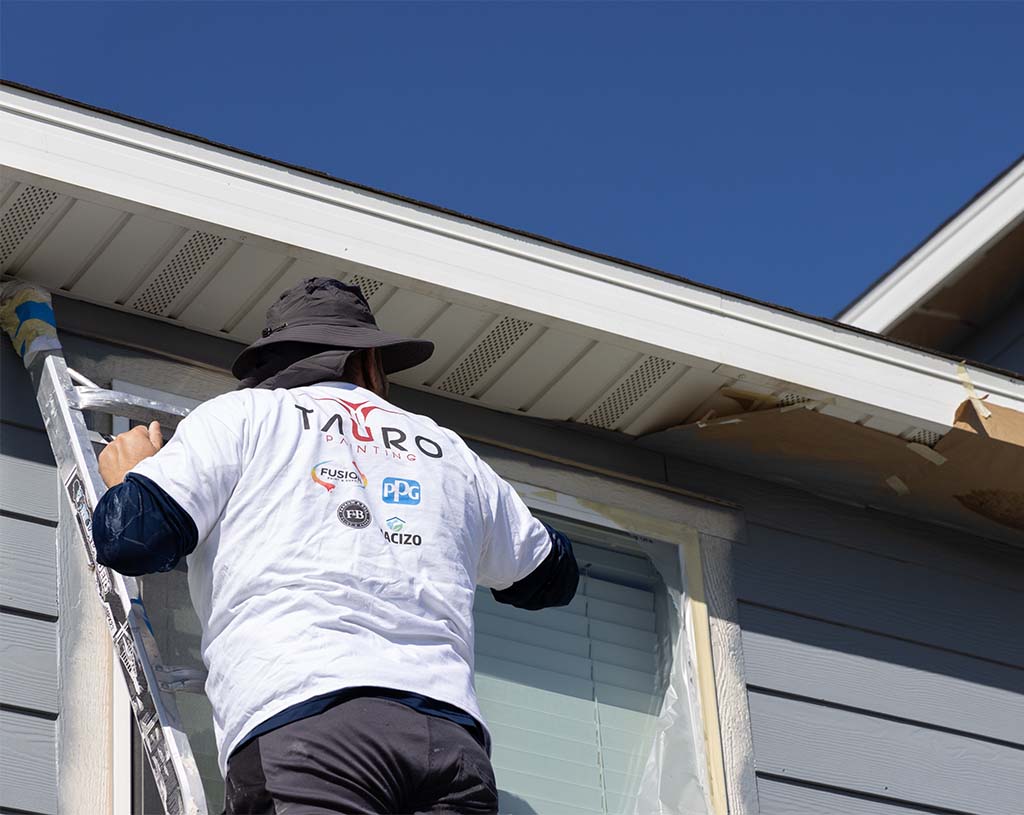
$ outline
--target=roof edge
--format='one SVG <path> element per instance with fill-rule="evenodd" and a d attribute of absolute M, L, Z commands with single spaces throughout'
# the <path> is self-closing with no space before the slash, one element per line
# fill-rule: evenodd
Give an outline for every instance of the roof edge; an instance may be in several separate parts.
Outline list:
<path fill-rule="evenodd" d="M 982 199 L 1017 170 L 1024 172 L 1024 153 L 1022 153 L 979 190 L 974 195 L 936 227 L 915 246 L 901 257 L 886 271 L 882 274 L 838 312 L 833 319 L 844 324 L 853 325 L 847 322 L 849 313 L 887 283 L 891 281 L 910 260 L 917 256 Z M 952 273 L 957 267 L 953 267 L 947 274 Z"/>
<path fill-rule="evenodd" d="M 520 237 L 555 248 L 569 251 L 584 258 L 596 259 L 655 276 L 683 288 L 688 286 L 702 291 L 720 295 L 779 313 L 924 354 L 931 357 L 956 362 L 964 359 L 882 336 L 874 332 L 743 295 L 676 276 L 659 269 L 564 243 L 539 235 L 508 227 L 451 210 L 335 177 L 321 171 L 313 170 L 208 140 L 198 136 L 72 100 L 8 80 L 0 80 L 0 85 L 17 91 L 60 103 L 67 106 L 177 137 L 245 158 L 256 160 L 272 166 L 302 173 L 314 180 L 326 181 L 375 195 L 385 199 L 445 215 L 466 222 L 487 227 L 508 235 Z M 972 361 L 971 366 L 1018 382 L 1022 381 L 1019 373 Z"/>

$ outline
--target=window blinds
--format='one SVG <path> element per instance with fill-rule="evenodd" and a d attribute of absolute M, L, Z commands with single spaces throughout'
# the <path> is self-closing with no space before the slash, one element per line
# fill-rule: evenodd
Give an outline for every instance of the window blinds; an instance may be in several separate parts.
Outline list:
<path fill-rule="evenodd" d="M 661 581 L 648 559 L 576 542 L 574 546 L 582 574 L 578 596 L 565 608 L 531 612 L 496 603 L 487 590 L 478 590 L 476 598 L 476 685 L 480 704 L 493 736 L 493 760 L 500 793 L 502 815 L 575 815 L 631 812 L 641 771 L 648 753 L 661 700 L 658 678 L 671 658 L 657 632 L 666 626 L 659 616 L 658 590 Z"/>

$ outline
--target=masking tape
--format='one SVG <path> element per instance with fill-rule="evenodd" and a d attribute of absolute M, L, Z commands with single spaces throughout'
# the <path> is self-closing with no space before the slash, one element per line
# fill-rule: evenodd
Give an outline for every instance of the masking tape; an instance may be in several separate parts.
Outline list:
<path fill-rule="evenodd" d="M 957 363 L 957 375 L 967 392 L 969 398 L 976 411 L 981 417 L 986 419 L 991 417 L 992 413 L 987 407 L 978 395 L 970 378 L 963 362 Z"/>
<path fill-rule="evenodd" d="M 909 487 L 896 475 L 892 475 L 886 479 L 886 483 L 899 495 L 906 495 L 910 493 Z"/>
<path fill-rule="evenodd" d="M 907 443 L 907 448 L 938 466 L 942 465 L 947 460 L 946 457 L 926 445 L 916 442 Z"/>
<path fill-rule="evenodd" d="M 29 365 L 36 353 L 47 349 L 54 350 L 61 348 L 57 338 L 55 321 L 49 293 L 28 283 L 22 282 L 10 284 L 4 289 L 0 311 L 0 327 L 8 334 L 17 353 L 23 358 L 25 365 Z"/>

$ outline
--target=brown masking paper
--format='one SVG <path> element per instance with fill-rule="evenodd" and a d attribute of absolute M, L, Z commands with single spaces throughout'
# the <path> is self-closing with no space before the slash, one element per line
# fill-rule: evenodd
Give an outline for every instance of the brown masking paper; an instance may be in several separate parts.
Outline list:
<path fill-rule="evenodd" d="M 799 486 L 836 493 L 848 489 L 851 500 L 901 511 L 908 514 L 985 533 L 989 529 L 1005 539 L 1007 530 L 1024 531 L 1024 413 L 985 403 L 991 415 L 984 419 L 969 399 L 957 408 L 952 429 L 932 448 L 937 455 L 922 455 L 907 440 L 811 410 L 764 410 L 732 416 L 727 422 L 685 425 L 674 432 L 696 434 L 705 451 L 708 445 L 734 447 L 772 464 L 779 473 L 796 473 Z"/>

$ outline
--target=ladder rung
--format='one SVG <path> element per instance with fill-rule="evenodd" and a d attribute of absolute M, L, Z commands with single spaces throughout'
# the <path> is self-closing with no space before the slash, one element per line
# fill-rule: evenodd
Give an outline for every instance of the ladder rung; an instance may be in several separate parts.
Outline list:
<path fill-rule="evenodd" d="M 154 671 L 161 689 L 170 692 L 176 692 L 203 693 L 207 674 L 204 670 L 185 667 L 161 666 L 155 666 Z"/>
<path fill-rule="evenodd" d="M 112 415 L 143 421 L 157 420 L 171 428 L 175 427 L 190 411 L 186 408 L 118 391 L 86 386 L 80 386 L 74 388 L 77 398 L 77 407 L 81 410 L 91 410 Z"/>

